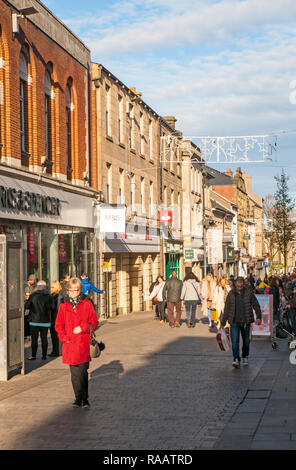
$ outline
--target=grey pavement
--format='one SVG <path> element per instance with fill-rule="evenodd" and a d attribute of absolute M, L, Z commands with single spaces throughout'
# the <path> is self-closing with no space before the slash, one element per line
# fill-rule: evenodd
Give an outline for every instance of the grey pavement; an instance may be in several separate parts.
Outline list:
<path fill-rule="evenodd" d="M 26 376 L 16 375 L 7 383 L 0 383 L 0 450 L 27 450 L 36 449 L 65 450 L 101 449 L 108 450 L 140 450 L 247 449 L 296 449 L 296 368 L 289 363 L 286 340 L 279 340 L 279 351 L 273 351 L 268 340 L 257 339 L 252 341 L 249 366 L 236 370 L 231 367 L 232 357 L 231 352 L 222 353 L 204 318 L 191 330 L 183 323 L 181 328 L 172 329 L 154 320 L 152 312 L 145 312 L 101 321 L 97 336 L 107 344 L 99 359 L 91 361 L 89 391 L 90 409 L 72 409 L 73 395 L 68 366 L 63 364 L 61 358 L 45 361 L 28 362 Z M 28 348 L 26 356 L 31 355 Z"/>

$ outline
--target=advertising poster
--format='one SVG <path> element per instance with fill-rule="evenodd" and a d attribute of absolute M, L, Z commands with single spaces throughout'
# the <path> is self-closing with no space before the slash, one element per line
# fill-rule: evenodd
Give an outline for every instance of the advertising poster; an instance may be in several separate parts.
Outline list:
<path fill-rule="evenodd" d="M 255 295 L 260 305 L 262 314 L 262 318 L 261 325 L 252 324 L 252 336 L 271 336 L 272 332 L 272 324 L 273 304 L 272 306 L 273 298 L 271 295 Z M 256 320 L 256 315 L 254 311 L 254 316 Z"/>

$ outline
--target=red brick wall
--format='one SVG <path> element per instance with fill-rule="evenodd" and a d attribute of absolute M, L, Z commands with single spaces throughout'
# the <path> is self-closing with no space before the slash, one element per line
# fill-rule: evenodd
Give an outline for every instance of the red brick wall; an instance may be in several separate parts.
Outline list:
<path fill-rule="evenodd" d="M 30 158 L 22 160 L 25 167 L 31 165 L 41 165 L 41 157 L 46 155 L 45 136 L 45 105 L 44 82 L 46 66 L 50 61 L 53 65 L 52 80 L 52 89 L 55 94 L 55 99 L 51 101 L 52 151 L 52 157 L 53 163 L 52 172 L 67 175 L 66 158 L 66 117 L 65 90 L 68 78 L 71 77 L 73 81 L 71 100 L 75 107 L 72 113 L 72 153 L 73 168 L 72 179 L 83 180 L 83 174 L 86 170 L 86 112 L 87 108 L 86 97 L 86 69 L 69 54 L 27 19 L 19 19 L 20 33 L 13 39 L 11 29 L 11 10 L 4 2 L 0 0 L 0 23 L 1 27 L 0 48 L 0 56 L 5 58 L 5 69 L 0 68 L 0 82 L 4 82 L 4 90 L 5 96 L 4 103 L 0 105 L 0 141 L 3 145 L 2 155 L 21 161 L 20 123 L 19 82 L 19 59 L 22 48 L 27 47 L 29 55 L 29 73 L 32 77 L 32 86 L 28 85 L 28 151 Z"/>

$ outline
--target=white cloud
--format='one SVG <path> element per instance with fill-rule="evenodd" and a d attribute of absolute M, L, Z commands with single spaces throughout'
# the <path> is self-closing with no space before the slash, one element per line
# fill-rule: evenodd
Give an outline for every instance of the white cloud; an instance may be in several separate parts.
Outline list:
<path fill-rule="evenodd" d="M 124 2 L 129 5 L 134 14 L 128 16 L 124 15 L 121 21 L 109 25 L 107 31 L 97 30 L 98 37 L 89 39 L 88 44 L 96 55 L 103 57 L 113 54 L 150 50 L 154 50 L 158 47 L 164 47 L 173 48 L 180 45 L 195 46 L 202 44 L 216 43 L 223 40 L 235 39 L 234 35 L 240 36 L 246 34 L 268 31 L 271 25 L 279 25 L 295 22 L 296 4 L 294 0 L 248 0 L 244 1 L 230 0 L 223 0 L 216 3 L 208 4 L 208 2 L 196 2 L 199 7 L 187 7 L 181 10 L 176 9 L 176 1 L 171 8 L 167 2 L 163 2 L 167 7 L 165 11 L 161 13 L 157 10 L 146 10 L 147 17 L 143 21 L 142 9 L 137 9 L 138 2 Z M 139 18 L 135 15 L 139 10 Z M 112 8 L 115 15 L 116 8 Z M 156 2 L 150 2 L 151 6 Z M 101 24 L 101 18 L 97 24 Z"/>

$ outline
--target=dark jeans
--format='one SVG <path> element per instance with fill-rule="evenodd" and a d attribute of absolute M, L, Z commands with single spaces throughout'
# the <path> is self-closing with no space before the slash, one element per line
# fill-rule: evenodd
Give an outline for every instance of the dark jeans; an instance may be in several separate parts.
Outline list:
<path fill-rule="evenodd" d="M 51 337 L 52 341 L 52 353 L 59 357 L 60 354 L 60 342 L 56 331 L 54 325 L 51 325 L 50 330 Z"/>
<path fill-rule="evenodd" d="M 157 301 L 157 306 L 159 314 L 159 316 L 160 320 L 164 320 L 166 319 L 165 310 L 166 305 L 166 301 L 161 301 L 163 302 Z"/>
<path fill-rule="evenodd" d="M 71 379 L 74 392 L 76 400 L 80 401 L 84 401 L 88 399 L 88 374 L 89 362 L 84 363 L 77 365 L 70 365 Z"/>
<path fill-rule="evenodd" d="M 198 302 L 195 300 L 186 300 L 185 303 L 186 315 L 187 321 L 193 324 L 195 324 L 196 320 L 196 308 L 197 310 Z"/>
<path fill-rule="evenodd" d="M 31 339 L 32 357 L 36 357 L 38 346 L 38 340 L 39 334 L 40 332 L 42 351 L 42 356 L 45 357 L 47 356 L 48 344 L 47 336 L 48 334 L 48 327 L 34 326 L 30 325 Z"/>
<path fill-rule="evenodd" d="M 240 361 L 239 347 L 240 335 L 241 333 L 243 343 L 242 348 L 242 357 L 245 358 L 249 356 L 250 334 L 250 324 L 245 326 L 245 323 L 237 322 L 232 322 L 230 329 L 230 334 L 232 346 L 233 356 L 234 360 L 237 359 Z"/>

